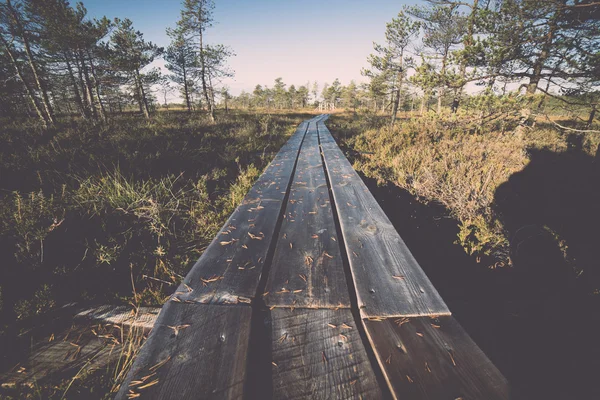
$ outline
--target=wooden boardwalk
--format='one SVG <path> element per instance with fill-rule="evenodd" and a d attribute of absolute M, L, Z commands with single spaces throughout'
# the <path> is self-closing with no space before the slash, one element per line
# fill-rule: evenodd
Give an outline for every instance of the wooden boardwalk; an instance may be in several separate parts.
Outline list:
<path fill-rule="evenodd" d="M 149 337 L 118 394 L 117 399 L 145 398 L 160 399 L 204 398 L 209 399 L 346 399 L 375 399 L 391 397 L 398 399 L 509 399 L 510 395 L 507 381 L 459 325 L 386 216 L 335 142 L 325 125 L 326 114 L 303 122 L 274 159 L 163 308 Z"/>

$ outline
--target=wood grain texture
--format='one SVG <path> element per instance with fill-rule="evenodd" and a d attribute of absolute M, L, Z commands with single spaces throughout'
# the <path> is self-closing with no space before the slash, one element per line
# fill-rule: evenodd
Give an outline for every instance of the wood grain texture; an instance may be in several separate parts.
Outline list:
<path fill-rule="evenodd" d="M 215 399 L 242 399 L 246 369 L 246 358 L 250 331 L 251 307 L 244 305 L 229 306 L 219 305 L 183 304 L 169 301 L 164 307 L 150 336 L 138 355 L 132 368 L 115 399 L 128 399 L 131 395 L 140 394 L 142 399 L 184 399 L 188 398 Z"/>
<path fill-rule="evenodd" d="M 493 400 L 509 399 L 510 395 L 507 381 L 452 316 L 443 316 L 438 318 L 422 317 L 385 319 L 384 321 L 364 321 L 368 337 L 373 346 L 378 360 L 395 398 L 399 399 L 448 400 L 446 399 Z"/>
<path fill-rule="evenodd" d="M 32 388 L 51 383 L 56 384 L 56 377 L 72 377 L 77 375 L 79 371 L 101 370 L 108 368 L 110 364 L 116 362 L 122 349 L 122 342 L 111 339 L 120 337 L 121 332 L 115 328 L 102 326 L 89 320 L 78 319 L 78 321 L 70 327 L 36 339 L 32 344 L 29 354 L 10 370 L 0 372 L 0 398 L 14 398 L 2 396 L 10 393 L 4 393 L 3 389 L 10 389 L 19 391 L 22 386 Z M 21 394 L 25 399 L 25 393 Z"/>
<path fill-rule="evenodd" d="M 184 302 L 233 304 L 239 302 L 249 303 L 255 295 L 265 261 L 283 205 L 283 201 L 288 191 L 297 157 L 309 122 L 305 120 L 298 128 L 296 132 L 282 148 L 254 185 L 191 270 L 176 293 L 177 298 Z"/>
<path fill-rule="evenodd" d="M 323 123 L 318 123 L 322 151 L 330 182 L 352 274 L 356 288 L 359 307 L 363 317 L 422 316 L 427 315 L 449 315 L 450 311 L 417 262 L 381 208 L 339 148 Z"/>
<path fill-rule="evenodd" d="M 352 317 L 350 310 L 344 309 L 337 310 L 273 309 L 271 313 L 272 319 L 272 354 L 273 394 L 275 399 L 381 399 L 381 393 L 370 363 Z"/>
<path fill-rule="evenodd" d="M 315 123 L 311 123 L 306 135 L 299 157 L 294 179 L 285 212 L 266 287 L 265 303 L 269 306 L 282 307 L 327 308 L 350 307 L 350 301 L 337 234 L 333 217 L 332 209 L 322 161 L 319 150 L 318 135 Z"/>

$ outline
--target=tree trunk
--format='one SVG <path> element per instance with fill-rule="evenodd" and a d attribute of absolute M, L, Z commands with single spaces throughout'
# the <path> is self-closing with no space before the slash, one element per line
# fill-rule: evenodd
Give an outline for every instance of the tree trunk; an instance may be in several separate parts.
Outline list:
<path fill-rule="evenodd" d="M 400 54 L 399 68 L 398 75 L 397 73 L 396 93 L 393 104 L 391 120 L 391 126 L 393 129 L 395 122 L 399 106 L 401 93 L 402 89 L 403 79 L 403 50 Z"/>
<path fill-rule="evenodd" d="M 35 111 L 42 123 L 44 127 L 47 127 L 49 122 L 46 117 L 43 113 L 42 109 L 37 100 L 31 87 L 28 82 L 27 82 L 9 45 L 1 34 L 0 37 L 13 66 L 18 77 L 23 83 L 26 90 L 27 95 Z"/>
<path fill-rule="evenodd" d="M 479 0 L 473 0 L 471 11 L 468 18 L 467 33 L 463 43 L 465 50 L 473 46 L 473 42 L 475 19 L 475 15 L 478 9 L 478 4 Z M 459 88 L 455 92 L 453 102 L 451 107 L 452 113 L 456 113 L 459 107 L 460 102 L 465 85 L 467 61 L 466 59 L 462 59 L 460 65 L 459 73 L 461 80 L 461 84 Z"/>
<path fill-rule="evenodd" d="M 553 42 L 554 36 L 557 26 L 556 22 L 559 16 L 557 11 L 549 21 L 549 30 L 544 41 L 540 54 L 535 61 L 533 65 L 533 70 L 528 83 L 526 91 L 526 96 L 533 96 L 536 92 L 540 81 L 541 81 L 544 65 L 550 55 L 550 50 Z M 517 132 L 518 134 L 522 134 L 525 128 L 532 126 L 535 118 L 531 116 L 533 115 L 531 110 L 528 105 L 526 108 L 521 109 L 521 118 Z"/>
<path fill-rule="evenodd" d="M 201 29 L 199 35 L 200 58 L 201 70 L 201 80 L 203 92 L 208 109 L 209 113 L 210 121 L 215 122 L 214 108 L 209 95 L 209 89 L 207 83 L 206 61 L 203 46 L 203 34 Z"/>
<path fill-rule="evenodd" d="M 95 68 L 90 50 L 87 51 L 89 61 L 91 74 L 92 78 L 92 83 L 97 100 L 98 101 L 100 118 L 104 121 L 106 121 L 106 112 L 100 93 L 99 81 L 97 77 Z"/>
<path fill-rule="evenodd" d="M 120 115 L 121 114 L 123 113 L 122 100 L 117 88 L 117 103 Z"/>
<path fill-rule="evenodd" d="M 586 129 L 588 129 L 592 126 L 595 115 L 597 111 L 597 104 L 592 104 L 592 108 L 590 112 L 588 120 L 586 124 Z M 599 148 L 600 150 L 600 147 Z"/>
<path fill-rule="evenodd" d="M 446 49 L 444 54 L 442 58 L 442 67 L 440 71 L 440 75 L 442 78 L 442 83 L 438 91 L 438 98 L 437 113 L 441 115 L 442 109 L 442 103 L 443 97 L 445 93 L 445 73 L 447 65 L 447 59 L 449 51 L 449 49 Z"/>
<path fill-rule="evenodd" d="M 42 107 L 44 111 L 46 120 L 50 125 L 54 125 L 54 116 L 47 92 L 39 76 L 38 69 L 33 57 L 29 41 L 16 11 L 13 7 L 10 0 L 6 0 L 6 4 L 10 10 L 12 15 L 13 21 L 21 34 L 28 62 L 33 74 L 34 80 L 42 98 Z"/>
<path fill-rule="evenodd" d="M 210 97 L 211 97 L 210 106 L 211 119 L 214 123 L 215 117 L 216 103 L 215 96 L 215 92 L 214 87 L 212 83 L 212 79 L 209 73 L 208 75 L 208 81 Z"/>
<path fill-rule="evenodd" d="M 400 93 L 398 89 L 397 88 L 392 105 L 391 120 L 391 126 L 393 129 L 397 115 L 398 105 L 399 107 Z"/>
<path fill-rule="evenodd" d="M 75 52 L 74 55 L 76 63 L 79 81 L 79 87 L 81 91 L 82 95 L 82 102 L 86 110 L 86 114 L 90 117 L 94 117 L 94 111 L 90 97 L 90 93 L 86 85 L 84 77 L 83 68 L 83 62 L 78 52 Z"/>
<path fill-rule="evenodd" d="M 186 66 L 183 66 L 183 70 L 184 90 L 184 95 L 188 112 L 189 113 L 191 113 L 192 109 L 191 103 L 190 102 L 189 89 L 187 77 L 187 71 L 185 67 Z"/>
<path fill-rule="evenodd" d="M 96 104 L 96 100 L 94 96 L 93 89 L 92 80 L 91 82 L 89 71 L 86 62 L 84 54 L 82 50 L 78 50 L 79 55 L 83 73 L 86 94 L 90 103 L 90 106 L 94 119 L 98 119 L 98 110 Z"/>
<path fill-rule="evenodd" d="M 150 118 L 148 105 L 140 74 L 138 69 L 136 69 L 135 72 L 135 79 L 138 91 L 140 109 L 144 115 L 145 118 L 148 119 Z"/>
<path fill-rule="evenodd" d="M 74 75 L 72 66 L 69 60 L 69 55 L 65 52 L 63 54 L 67 68 L 70 80 L 72 84 L 75 95 L 76 102 L 82 117 L 86 119 L 89 117 L 87 110 L 84 105 L 82 99 L 77 82 Z"/>
<path fill-rule="evenodd" d="M 527 95 L 534 95 L 540 81 L 545 61 L 549 58 L 550 52 L 557 26 L 557 19 L 560 18 L 559 11 L 557 11 L 550 20 L 549 23 L 549 30 L 544 41 L 540 54 L 534 63 L 532 75 L 527 86 Z"/>

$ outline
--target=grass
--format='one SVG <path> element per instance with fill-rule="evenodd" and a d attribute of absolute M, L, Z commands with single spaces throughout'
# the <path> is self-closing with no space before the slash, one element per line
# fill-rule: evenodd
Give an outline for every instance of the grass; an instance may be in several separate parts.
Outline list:
<path fill-rule="evenodd" d="M 42 132 L 26 121 L 4 121 L 0 129 L 0 141 L 7 144 L 0 149 L 0 254 L 5 262 L 0 268 L 0 340 L 9 343 L 29 321 L 71 301 L 131 304 L 134 308 L 144 305 L 160 305 L 181 280 L 279 148 L 306 114 L 230 112 L 219 116 L 217 125 L 196 114 L 163 110 L 147 122 L 134 114 L 114 117 L 108 125 L 89 125 L 77 119 L 63 119 L 52 132 Z M 455 240 L 471 257 L 492 259 L 492 265 L 509 265 L 514 257 L 510 243 L 533 210 L 545 208 L 539 219 L 571 265 L 593 263 L 595 246 L 588 231 L 581 228 L 584 219 L 594 231 L 594 191 L 578 192 L 595 176 L 590 173 L 600 134 L 564 132 L 548 121 L 539 121 L 532 129 L 517 129 L 519 103 L 517 99 L 469 98 L 458 114 L 402 114 L 392 129 L 386 117 L 367 112 L 333 114 L 327 125 L 345 148 L 351 149 L 355 168 L 381 184 L 393 184 L 408 191 L 423 203 L 441 203 L 460 224 Z M 29 392 L 22 394 L 34 398 L 108 398 L 113 397 L 145 337 L 138 330 L 127 334 L 111 332 L 122 348 L 118 357 L 105 369 L 92 371 L 86 367 L 60 382 L 40 382 Z M 579 207 L 584 212 L 562 216 L 562 210 Z M 572 127 L 566 116 L 554 115 L 554 120 Z M 516 202 L 502 207 L 504 197 L 510 199 L 516 192 Z M 538 180 L 555 182 L 554 186 L 535 186 Z M 558 201 L 534 197 L 535 191 Z M 591 293 L 597 295 L 600 285 L 591 286 Z M 517 193 L 520 185 L 530 189 Z"/>
<path fill-rule="evenodd" d="M 531 151 L 569 152 L 576 141 L 582 156 L 593 157 L 600 140 L 600 135 L 588 133 L 564 133 L 547 123 L 539 122 L 534 128 L 523 131 L 517 129 L 516 106 L 510 99 L 499 100 L 471 98 L 459 114 L 428 114 L 421 116 L 407 113 L 401 117 L 393 129 L 389 127 L 387 118 L 369 113 L 352 114 L 348 113 L 334 114 L 331 119 L 332 132 L 342 140 L 343 144 L 355 151 L 354 167 L 368 177 L 376 179 L 379 184 L 391 183 L 407 190 L 423 202 L 434 202 L 444 205 L 460 224 L 460 231 L 456 239 L 466 252 L 476 257 L 488 256 L 505 264 L 510 264 L 509 234 L 502 217 L 494 207 L 498 189 L 514 175 L 526 168 L 531 161 Z"/>
<path fill-rule="evenodd" d="M 470 98 L 457 115 L 402 113 L 395 127 L 391 130 L 388 117 L 369 113 L 335 113 L 327 123 L 357 169 L 368 178 L 367 183 L 414 255 L 458 321 L 509 381 L 513 398 L 597 398 L 598 337 L 600 326 L 600 272 L 599 266 L 600 220 L 600 124 L 596 121 L 591 128 L 585 127 L 586 119 L 553 112 L 549 121 L 542 115 L 528 128 L 518 126 L 520 103 L 510 104 L 511 99 L 484 99 Z M 554 344 L 566 342 L 572 344 L 562 352 Z M 569 128 L 597 132 L 579 132 L 560 128 L 554 122 Z"/>
<path fill-rule="evenodd" d="M 160 305 L 185 275 L 268 163 L 306 115 L 279 113 L 275 114 L 235 111 L 220 115 L 216 124 L 211 124 L 203 115 L 164 111 L 147 121 L 134 114 L 114 116 L 107 125 L 92 125 L 75 118 L 64 117 L 51 132 L 43 132 L 26 120 L 5 120 L 0 123 L 0 234 L 0 256 L 4 260 L 0 270 L 0 340 L 7 342 L 21 332 L 19 326 L 30 325 L 30 321 L 52 309 L 70 302 L 151 305 Z"/>
<path fill-rule="evenodd" d="M 83 336 L 84 347 L 90 338 L 104 343 L 105 348 L 81 360 L 75 368 L 71 367 L 65 370 L 56 371 L 51 375 L 40 380 L 21 385 L 11 387 L 0 391 L 0 398 L 8 400 L 20 399 L 111 399 L 115 396 L 133 363 L 142 345 L 147 337 L 147 333 L 142 328 L 120 325 L 106 325 L 97 324 L 90 326 L 75 328 L 75 335 L 70 340 L 74 348 Z M 69 352 L 68 356 L 74 360 L 75 356 Z M 60 336 L 52 340 L 63 340 Z"/>

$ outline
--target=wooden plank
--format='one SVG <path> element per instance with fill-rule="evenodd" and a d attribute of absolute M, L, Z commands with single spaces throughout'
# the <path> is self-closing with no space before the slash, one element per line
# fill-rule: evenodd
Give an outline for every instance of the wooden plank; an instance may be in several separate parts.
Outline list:
<path fill-rule="evenodd" d="M 509 399 L 509 387 L 507 381 L 452 316 L 445 316 L 436 318 L 424 317 L 386 319 L 382 321 L 365 320 L 364 325 L 386 379 L 396 399 L 425 399 L 429 400 L 466 399 L 494 400 Z"/>
<path fill-rule="evenodd" d="M 282 148 L 251 189 L 241 204 L 234 212 L 188 274 L 177 292 L 180 300 L 189 302 L 230 304 L 240 302 L 249 303 L 255 295 L 265 261 L 282 208 L 283 201 L 289 188 L 298 154 L 309 122 L 305 120 L 298 128 L 296 132 Z"/>
<path fill-rule="evenodd" d="M 322 161 L 319 150 L 318 135 L 315 123 L 311 123 L 299 156 L 296 170 L 277 243 L 266 287 L 265 303 L 272 307 L 337 308 L 341 307 L 350 308 L 350 301 L 337 234 L 334 222 Z"/>
<path fill-rule="evenodd" d="M 250 331 L 251 307 L 244 305 L 231 306 L 217 305 L 185 304 L 169 301 L 164 307 L 150 336 L 138 355 L 132 368 L 115 399 L 127 399 L 140 393 L 142 399 L 177 399 L 192 398 L 215 399 L 242 399 L 246 370 L 246 360 Z"/>
<path fill-rule="evenodd" d="M 0 373 L 0 398 L 21 398 L 19 394 L 23 387 L 33 388 L 39 385 L 49 384 L 58 377 L 71 377 L 83 370 L 88 371 L 104 369 L 117 360 L 122 349 L 122 343 L 114 340 L 114 336 L 119 337 L 123 332 L 111 326 L 103 326 L 99 324 L 92 324 L 92 320 L 80 320 L 68 328 L 37 338 L 36 343 L 32 345 L 30 352 L 15 366 L 11 370 Z M 2 397 L 11 394 L 17 397 Z M 11 391 L 4 392 L 4 388 Z"/>
<path fill-rule="evenodd" d="M 272 350 L 273 398 L 278 399 L 338 399 L 359 398 L 368 399 L 381 398 L 381 393 L 370 363 L 350 311 L 346 309 L 333 310 L 281 309 L 273 309 L 271 313 L 272 319 Z"/>
<path fill-rule="evenodd" d="M 88 320 L 97 321 L 103 324 L 112 324 L 130 328 L 142 328 L 146 333 L 152 329 L 161 310 L 161 307 L 138 307 L 133 314 L 131 306 L 121 306 L 103 305 L 101 306 L 89 308 L 81 311 L 74 316 L 74 320 Z"/>
<path fill-rule="evenodd" d="M 383 211 L 337 145 L 325 125 L 319 121 L 318 126 L 322 150 L 330 182 L 352 274 L 356 287 L 358 303 L 363 317 L 422 316 L 427 315 L 449 315 L 450 311 L 417 262 Z"/>

